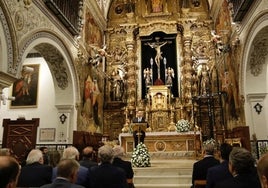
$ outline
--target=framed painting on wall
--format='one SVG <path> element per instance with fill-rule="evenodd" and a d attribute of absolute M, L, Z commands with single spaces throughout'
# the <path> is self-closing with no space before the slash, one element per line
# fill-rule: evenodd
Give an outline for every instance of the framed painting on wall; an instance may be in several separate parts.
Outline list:
<path fill-rule="evenodd" d="M 11 108 L 26 108 L 37 107 L 38 88 L 39 74 L 39 65 L 35 64 L 36 65 L 24 65 L 21 72 L 21 78 L 17 79 L 13 84 L 12 90 L 12 94 L 15 98 L 15 100 L 11 102 Z"/>
<path fill-rule="evenodd" d="M 55 141 L 55 139 L 56 129 L 54 128 L 40 128 L 40 132 L 39 139 L 40 142 L 45 141 Z"/>

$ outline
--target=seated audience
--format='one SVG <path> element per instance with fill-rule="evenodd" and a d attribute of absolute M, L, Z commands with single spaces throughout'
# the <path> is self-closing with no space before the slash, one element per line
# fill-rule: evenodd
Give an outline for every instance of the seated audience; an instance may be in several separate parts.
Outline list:
<path fill-rule="evenodd" d="M 82 160 L 79 161 L 80 165 L 85 167 L 89 169 L 93 166 L 97 166 L 98 165 L 96 161 L 93 160 L 94 154 L 95 153 L 93 149 L 93 147 L 89 146 L 88 146 L 84 148 L 82 154 Z"/>
<path fill-rule="evenodd" d="M 208 140 L 203 143 L 203 152 L 204 156 L 202 160 L 195 162 L 193 166 L 192 183 L 192 187 L 194 187 L 194 184 L 195 180 L 206 180 L 207 170 L 211 167 L 220 164 L 220 163 L 216 158 L 215 160 L 214 154 L 216 146 L 216 145 L 215 141 L 211 140 Z"/>
<path fill-rule="evenodd" d="M 84 186 L 85 187 L 89 187 L 89 171 L 86 167 L 80 166 L 78 172 L 77 176 L 77 180 L 76 180 L 75 184 Z M 64 159 L 71 159 L 79 161 L 79 151 L 74 147 L 72 146 L 65 149 L 64 149 L 61 160 Z M 57 167 L 54 167 L 53 170 L 53 174 L 52 179 L 53 181 L 56 177 L 57 173 Z"/>
<path fill-rule="evenodd" d="M 20 166 L 16 159 L 10 156 L 0 156 L 0 188 L 16 188 L 18 178 L 20 171 Z"/>
<path fill-rule="evenodd" d="M 11 156 L 11 153 L 9 148 L 1 148 L 0 151 L 0 156 Z"/>
<path fill-rule="evenodd" d="M 26 161 L 26 165 L 22 167 L 18 182 L 18 187 L 39 187 L 46 184 L 51 183 L 52 171 L 52 167 L 47 165 L 43 165 L 43 157 L 42 152 L 38 149 L 35 149 L 31 150 L 27 157 Z"/>
<path fill-rule="evenodd" d="M 76 182 L 77 176 L 78 171 L 80 166 L 78 162 L 76 160 L 70 159 L 62 159 L 57 166 L 57 176 L 55 180 L 54 180 L 52 184 L 48 184 L 40 187 L 43 188 L 84 188 L 83 186 L 74 184 Z"/>
<path fill-rule="evenodd" d="M 229 159 L 229 155 L 232 150 L 232 146 L 230 144 L 224 143 L 220 145 L 220 154 L 219 152 L 220 160 L 221 164 L 214 166 L 208 169 L 207 175 L 206 188 L 214 188 L 216 184 L 222 181 L 231 177 L 232 177 L 232 175 L 229 171 L 228 167 Z"/>
<path fill-rule="evenodd" d="M 238 147 L 234 147 L 230 154 L 229 159 L 229 169 L 233 177 L 227 179 L 223 181 L 218 183 L 215 187 L 218 188 L 261 188 L 261 186 L 258 178 L 257 171 L 255 165 L 255 160 L 251 153 L 247 150 L 243 148 Z"/>
<path fill-rule="evenodd" d="M 43 154 L 44 164 L 49 165 L 50 164 L 48 152 L 48 148 L 45 146 L 39 148 L 42 152 Z"/>
<path fill-rule="evenodd" d="M 268 188 L 268 153 L 267 153 L 263 155 L 259 160 L 257 164 L 257 170 L 261 184 L 262 188 Z"/>
<path fill-rule="evenodd" d="M 126 173 L 126 175 L 128 186 L 129 188 L 133 188 L 134 187 L 133 180 L 134 173 L 133 171 L 131 162 L 127 161 L 125 161 L 122 159 L 124 155 L 124 149 L 120 146 L 118 145 L 113 147 L 114 155 L 113 163 L 112 164 L 123 169 Z"/>
<path fill-rule="evenodd" d="M 61 153 L 60 155 L 59 151 L 55 150 L 53 150 L 49 152 L 50 166 L 55 167 L 56 167 L 59 162 L 61 158 Z"/>
<path fill-rule="evenodd" d="M 98 151 L 98 156 L 101 162 L 99 166 L 95 166 L 91 168 L 90 173 L 91 188 L 127 188 L 128 186 L 127 184 L 125 171 L 121 168 L 112 165 L 113 156 L 114 154 L 113 149 L 112 147 L 108 145 L 103 145 L 105 146 L 100 147 Z"/>

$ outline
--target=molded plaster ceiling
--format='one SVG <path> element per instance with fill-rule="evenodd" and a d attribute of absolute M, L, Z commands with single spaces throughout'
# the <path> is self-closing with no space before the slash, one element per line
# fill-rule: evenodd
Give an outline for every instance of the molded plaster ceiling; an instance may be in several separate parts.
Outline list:
<path fill-rule="evenodd" d="M 104 11 L 104 15 L 106 19 L 107 17 L 107 16 L 111 2 L 113 1 L 111 0 L 96 0 L 96 1 L 102 11 L 103 8 Z M 212 0 L 208 0 L 209 5 L 210 9 L 212 5 Z"/>

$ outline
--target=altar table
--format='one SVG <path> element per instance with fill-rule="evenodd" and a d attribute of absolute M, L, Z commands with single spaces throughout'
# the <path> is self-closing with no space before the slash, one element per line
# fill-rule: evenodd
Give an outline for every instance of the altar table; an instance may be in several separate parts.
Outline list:
<path fill-rule="evenodd" d="M 169 158 L 177 159 L 184 158 L 196 158 L 200 155 L 201 151 L 201 135 L 199 131 L 197 132 L 191 131 L 183 133 L 173 132 L 146 132 L 145 144 L 152 158 L 160 158 L 158 159 Z M 120 144 L 125 150 L 127 156 L 131 156 L 133 151 L 134 143 L 133 135 L 130 133 L 121 133 L 119 136 L 119 140 Z"/>

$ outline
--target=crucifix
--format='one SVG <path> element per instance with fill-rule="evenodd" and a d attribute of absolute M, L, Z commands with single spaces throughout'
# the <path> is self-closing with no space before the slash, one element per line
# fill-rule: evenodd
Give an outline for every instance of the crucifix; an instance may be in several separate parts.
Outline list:
<path fill-rule="evenodd" d="M 154 58 L 155 62 L 157 66 L 157 74 L 159 80 L 160 78 L 160 65 L 162 58 L 163 60 L 162 54 L 161 47 L 167 44 L 168 43 L 172 42 L 170 41 L 163 41 L 161 42 L 159 41 L 160 37 L 155 37 L 156 42 L 147 43 L 144 45 L 148 45 L 152 48 L 155 49 L 156 53 L 155 57 Z"/>

